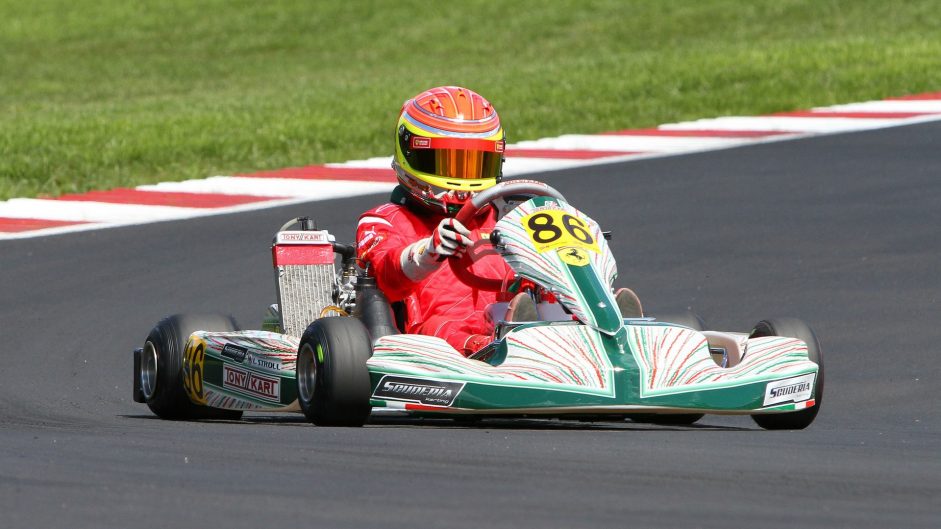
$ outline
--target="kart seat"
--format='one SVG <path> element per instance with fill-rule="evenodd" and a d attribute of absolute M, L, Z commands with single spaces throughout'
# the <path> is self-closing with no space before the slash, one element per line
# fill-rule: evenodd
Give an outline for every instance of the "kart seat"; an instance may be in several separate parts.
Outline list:
<path fill-rule="evenodd" d="M 401 333 L 405 332 L 407 321 L 407 312 L 405 302 L 400 301 L 390 303 L 390 307 L 396 327 L 399 331 Z"/>
<path fill-rule="evenodd" d="M 387 298 L 378 287 L 374 278 L 370 276 L 363 276 L 358 279 L 356 286 L 356 306 L 352 315 L 360 320 L 366 328 L 374 341 L 381 337 L 401 333 L 396 321 L 395 313 Z"/>
<path fill-rule="evenodd" d="M 713 331 L 702 331 L 702 334 L 706 337 L 709 347 L 717 347 L 725 350 L 728 360 L 728 366 L 734 366 L 740 363 L 744 355 L 744 343 L 747 339 L 748 335 Z"/>

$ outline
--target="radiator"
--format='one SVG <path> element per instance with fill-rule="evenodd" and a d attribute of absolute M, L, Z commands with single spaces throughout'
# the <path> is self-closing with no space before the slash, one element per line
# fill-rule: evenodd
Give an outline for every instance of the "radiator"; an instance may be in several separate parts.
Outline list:
<path fill-rule="evenodd" d="M 334 295 L 336 276 L 334 265 L 334 254 L 329 234 L 325 231 L 282 231 L 276 235 L 272 251 L 281 327 L 283 333 L 300 337 L 310 323 L 319 318 L 324 308 L 335 304 Z"/>

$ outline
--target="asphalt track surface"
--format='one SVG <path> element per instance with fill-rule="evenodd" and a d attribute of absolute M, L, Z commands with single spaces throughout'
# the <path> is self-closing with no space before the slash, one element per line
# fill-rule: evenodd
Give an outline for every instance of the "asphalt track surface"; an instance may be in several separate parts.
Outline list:
<path fill-rule="evenodd" d="M 635 287 L 650 312 L 695 309 L 717 330 L 746 330 L 758 319 L 779 315 L 799 316 L 815 326 L 826 356 L 826 398 L 816 422 L 805 431 L 766 432 L 744 417 L 707 417 L 693 428 L 659 427 L 628 422 L 488 421 L 477 427 L 460 427 L 448 421 L 385 422 L 358 429 L 318 428 L 292 416 L 251 416 L 242 422 L 165 423 L 131 400 L 131 352 L 160 317 L 173 312 L 229 312 L 245 326 L 256 326 L 274 295 L 268 246 L 273 232 L 289 217 L 310 213 L 342 239 L 351 239 L 357 214 L 381 199 L 363 197 L 222 216 L 0 243 L 0 527 L 411 527 L 938 527 L 941 523 L 941 411 L 939 404 L 941 284 L 941 122 L 816 138 L 547 174 L 543 178 L 616 235 L 613 244 L 623 283 Z"/>

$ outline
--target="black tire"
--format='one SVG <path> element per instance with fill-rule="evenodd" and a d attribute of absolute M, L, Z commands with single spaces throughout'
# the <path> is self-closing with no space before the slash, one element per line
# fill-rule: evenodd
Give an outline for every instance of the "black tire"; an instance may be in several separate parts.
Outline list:
<path fill-rule="evenodd" d="M 297 360 L 298 401 L 304 414 L 312 423 L 322 426 L 363 426 L 368 419 L 370 414 L 371 383 L 366 363 L 372 353 L 371 341 L 367 330 L 360 320 L 349 317 L 330 317 L 318 319 L 308 326 L 300 342 Z"/>
<path fill-rule="evenodd" d="M 627 418 L 631 419 L 633 422 L 675 426 L 692 425 L 705 416 L 702 414 L 656 414 L 639 413 L 635 414 L 627 414 Z M 675 324 L 685 326 L 697 331 L 701 331 L 706 330 L 706 326 L 702 318 L 697 314 L 690 311 L 672 314 L 656 315 L 656 321 Z"/>
<path fill-rule="evenodd" d="M 814 394 L 815 406 L 798 411 L 775 414 L 758 414 L 752 415 L 753 420 L 761 427 L 768 430 L 803 429 L 809 426 L 813 422 L 821 407 L 824 388 L 824 368 L 822 352 L 817 337 L 811 328 L 803 321 L 793 318 L 778 318 L 763 320 L 756 324 L 750 335 L 751 338 L 769 336 L 780 336 L 800 339 L 807 343 L 809 359 L 819 366 Z"/>
<path fill-rule="evenodd" d="M 155 384 L 141 383 L 148 386 L 150 397 L 145 399 L 148 406 L 160 419 L 175 420 L 188 420 L 211 419 L 239 420 L 243 413 L 238 410 L 226 410 L 201 406 L 192 402 L 187 395 L 183 385 L 183 365 L 185 344 L 192 332 L 200 330 L 209 331 L 234 331 L 239 329 L 232 316 L 212 315 L 186 315 L 178 314 L 163 318 L 148 334 L 141 357 L 149 356 L 151 360 L 142 360 L 141 364 L 156 363 L 156 376 L 152 378 Z M 140 371 L 137 376 L 142 377 Z"/>

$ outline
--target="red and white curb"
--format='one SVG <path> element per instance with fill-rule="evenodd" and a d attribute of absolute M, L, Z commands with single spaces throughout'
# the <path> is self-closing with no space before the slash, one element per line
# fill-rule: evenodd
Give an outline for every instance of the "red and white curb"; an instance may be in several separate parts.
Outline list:
<path fill-rule="evenodd" d="M 15 198 L 0 203 L 0 239 L 21 238 L 219 214 L 305 202 L 388 192 L 396 185 L 390 156 L 369 159 L 232 176 L 216 176 L 208 178 L 62 196 L 54 199 Z M 761 116 L 730 116 L 663 125 L 656 128 L 625 130 L 595 135 L 571 134 L 507 145 L 504 174 L 510 177 L 568 168 L 683 154 L 819 135 L 891 127 L 941 119 L 941 91 L 925 94 Z"/>

